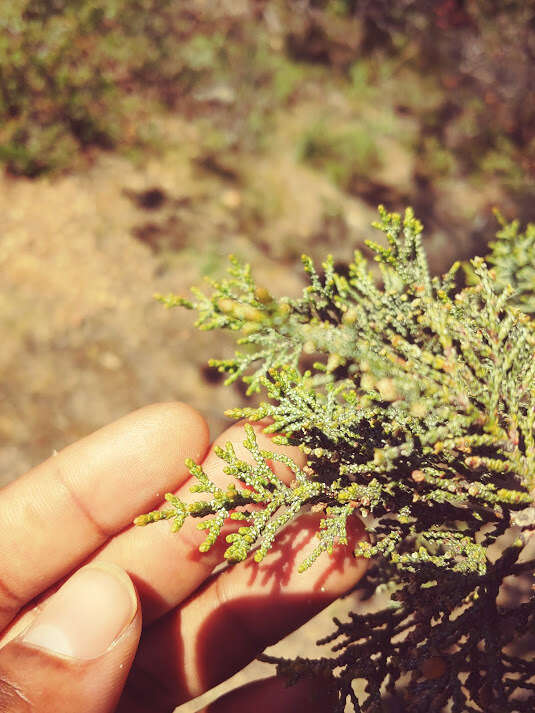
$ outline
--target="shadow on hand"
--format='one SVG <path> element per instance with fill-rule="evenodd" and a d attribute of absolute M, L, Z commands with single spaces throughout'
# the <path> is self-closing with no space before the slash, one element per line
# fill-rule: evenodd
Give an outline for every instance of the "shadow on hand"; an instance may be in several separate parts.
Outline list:
<path fill-rule="evenodd" d="M 260 564 L 251 559 L 223 573 L 217 586 L 218 600 L 210 615 L 206 617 L 198 631 L 195 650 L 197 672 L 203 688 L 209 688 L 233 675 L 261 653 L 265 648 L 274 644 L 299 627 L 351 587 L 364 571 L 362 564 L 356 566 L 353 550 L 364 531 L 362 523 L 355 518 L 355 526 L 349 534 L 349 545 L 337 547 L 331 556 L 325 553 L 304 573 L 298 573 L 298 567 L 319 543 L 314 536 L 318 529 L 321 514 L 307 514 L 293 522 L 281 533 L 272 549 Z M 311 655 L 306 651 L 294 651 L 296 656 Z"/>
<path fill-rule="evenodd" d="M 272 549 L 260 564 L 251 559 L 229 567 L 210 577 L 178 608 L 156 622 L 147 632 L 149 645 L 139 652 L 130 679 L 130 691 L 136 703 L 143 701 L 148 710 L 169 713 L 177 706 L 199 695 L 232 676 L 259 655 L 265 648 L 274 644 L 296 629 L 353 586 L 366 570 L 366 562 L 354 558 L 353 549 L 365 533 L 359 518 L 352 518 L 348 531 L 349 545 L 337 547 L 331 556 L 323 553 L 306 572 L 298 573 L 299 566 L 318 544 L 316 536 L 322 514 L 316 513 L 301 516 L 280 533 Z M 308 656 L 311 651 L 295 650 L 294 656 Z M 173 568 L 173 576 L 179 576 Z"/>

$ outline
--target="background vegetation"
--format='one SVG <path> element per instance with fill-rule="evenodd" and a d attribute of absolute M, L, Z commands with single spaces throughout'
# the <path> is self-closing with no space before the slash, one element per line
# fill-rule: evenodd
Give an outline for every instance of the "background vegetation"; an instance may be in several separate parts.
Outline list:
<path fill-rule="evenodd" d="M 149 126 L 157 113 L 177 112 L 193 121 L 208 120 L 206 150 L 217 154 L 267 151 L 270 147 L 276 119 L 287 122 L 284 112 L 324 96 L 308 126 L 301 126 L 294 144 L 301 159 L 327 174 L 342 190 L 359 195 L 370 191 L 368 185 L 390 158 L 383 139 L 395 137 L 413 155 L 412 185 L 396 187 L 400 198 L 424 201 L 423 192 L 442 180 L 469 176 L 477 186 L 496 179 L 522 212 L 528 209 L 533 186 L 535 107 L 529 99 L 533 89 L 534 11 L 532 2 L 488 0 L 445 0 L 435 3 L 407 0 L 396 3 L 347 0 L 206 3 L 198 0 L 111 0 L 68 0 L 4 2 L 0 51 L 0 116 L 2 120 L 1 158 L 10 172 L 30 176 L 74 167 L 95 148 L 130 150 L 152 144 L 164 150 L 169 137 L 152 135 Z M 338 107 L 329 106 L 328 95 L 334 89 L 340 96 Z"/>

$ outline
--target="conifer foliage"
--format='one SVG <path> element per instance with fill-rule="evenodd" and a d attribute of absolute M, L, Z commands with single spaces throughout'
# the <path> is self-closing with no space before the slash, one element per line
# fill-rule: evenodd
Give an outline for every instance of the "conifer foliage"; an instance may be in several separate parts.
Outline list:
<path fill-rule="evenodd" d="M 286 524 L 309 507 L 323 510 L 316 549 L 301 565 L 302 570 L 346 542 L 346 522 L 356 515 L 363 517 L 370 540 L 360 543 L 354 554 L 374 560 L 361 587 L 363 598 L 386 586 L 391 594 L 386 607 L 368 614 L 351 613 L 347 621 L 336 621 L 333 633 L 318 644 L 332 647 L 330 657 L 290 660 L 269 658 L 290 681 L 322 672 L 338 690 L 338 713 L 350 702 L 357 713 L 387 713 L 394 697 L 412 713 L 450 711 L 454 713 L 526 713 L 535 707 L 535 642 L 524 636 L 535 628 L 534 550 L 528 541 L 535 528 L 535 323 L 532 318 L 535 289 L 535 225 L 521 233 L 517 224 L 503 225 L 488 259 L 471 261 L 469 286 L 462 286 L 457 263 L 443 277 L 430 276 L 422 243 L 422 226 L 409 208 L 403 217 L 381 210 L 377 228 L 386 235 L 386 246 L 368 242 L 380 269 L 377 273 L 358 250 L 347 269 L 337 270 L 329 257 L 319 271 L 305 255 L 302 259 L 309 283 L 299 299 L 276 298 L 254 281 L 247 266 L 232 258 L 228 279 L 214 284 L 210 296 L 196 290 L 192 301 L 172 295 L 160 298 L 165 305 L 197 309 L 200 329 L 226 328 L 239 332 L 239 350 L 232 359 L 213 361 L 230 383 L 242 378 L 250 393 L 261 392 L 267 397 L 258 407 L 231 410 L 230 416 L 256 421 L 269 417 L 278 442 L 298 445 L 308 458 L 303 469 L 284 456 L 261 450 L 248 426 L 245 445 L 253 456 L 254 466 L 239 459 L 229 444 L 218 453 L 237 482 L 224 491 L 212 484 L 200 466 L 188 463 L 201 499 L 189 506 L 169 494 L 169 508 L 142 515 L 136 521 L 140 526 L 167 517 L 178 530 L 187 517 L 202 517 L 199 525 L 207 534 L 201 548 L 205 552 L 216 542 L 228 517 L 244 524 L 228 536 L 225 557 L 233 563 L 250 555 L 260 562 Z M 283 460 L 296 474 L 291 487 L 278 480 L 266 462 Z M 317 358 L 311 368 L 302 368 L 304 354 Z"/>

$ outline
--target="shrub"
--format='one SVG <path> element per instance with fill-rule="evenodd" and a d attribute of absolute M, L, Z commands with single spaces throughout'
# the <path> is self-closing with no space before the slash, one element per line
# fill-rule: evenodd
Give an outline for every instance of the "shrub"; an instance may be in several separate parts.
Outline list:
<path fill-rule="evenodd" d="M 151 99 L 170 104 L 209 70 L 220 45 L 215 40 L 201 34 L 207 28 L 189 12 L 191 3 L 176 4 L 173 0 L 55 0 L 51 2 L 23 0 L 9 5 L 3 15 L 0 43 L 0 158 L 11 172 L 30 176 L 67 167 L 76 162 L 76 155 L 91 147 L 112 148 L 120 144 L 126 147 L 144 142 L 146 138 L 142 120 L 147 116 L 142 99 Z"/>
<path fill-rule="evenodd" d="M 422 226 L 408 209 L 404 218 L 382 210 L 378 227 L 386 235 L 387 247 L 369 242 L 381 270 L 378 278 L 358 251 L 348 269 L 336 270 L 328 257 L 319 272 L 308 258 L 302 258 L 309 282 L 300 299 L 276 298 L 254 283 L 249 268 L 233 258 L 229 279 L 215 285 L 211 296 L 196 290 L 194 301 L 172 295 L 160 298 L 168 306 L 181 305 L 198 310 L 200 329 L 227 328 L 240 333 L 241 350 L 232 358 L 211 363 L 228 375 L 227 384 L 242 378 L 250 392 L 263 391 L 267 398 L 257 407 L 232 410 L 229 415 L 254 421 L 269 417 L 278 442 L 298 445 L 308 457 L 306 468 L 257 447 L 252 427 L 247 429 L 246 447 L 255 458 L 253 467 L 238 458 L 230 445 L 218 452 L 237 483 L 224 491 L 216 487 L 198 465 L 188 463 L 203 498 L 189 506 L 169 494 L 169 507 L 136 518 L 140 526 L 166 517 L 178 530 L 187 517 L 202 517 L 199 527 L 208 534 L 200 549 L 205 552 L 215 543 L 228 516 L 243 525 L 227 538 L 226 560 L 262 559 L 283 527 L 305 509 L 323 509 L 316 550 L 301 564 L 302 570 L 346 542 L 346 521 L 355 515 L 363 516 L 370 540 L 359 544 L 354 554 L 374 560 L 361 590 L 369 595 L 386 585 L 391 597 L 387 607 L 368 614 L 351 613 L 347 621 L 334 620 L 334 632 L 319 644 L 331 644 L 335 656 L 290 660 L 267 657 L 290 682 L 322 672 L 334 682 L 338 691 L 337 713 L 350 701 L 357 712 L 375 713 L 388 710 L 388 696 L 402 693 L 410 713 L 446 712 L 527 713 L 534 709 L 534 655 L 535 595 L 511 594 L 511 583 L 531 577 L 535 561 L 529 554 L 529 539 L 535 528 L 535 324 L 532 317 L 535 253 L 535 225 L 521 233 L 517 224 L 502 226 L 487 261 L 477 257 L 471 262 L 471 284 L 463 286 L 456 263 L 443 277 L 430 276 L 421 240 Z M 272 474 L 265 461 L 282 458 L 295 473 L 294 487 L 287 487 Z M 311 369 L 301 367 L 301 356 L 315 351 L 318 358 Z M 352 684 L 360 679 L 366 685 L 358 695 Z"/>
<path fill-rule="evenodd" d="M 115 66 L 109 51 L 113 44 L 112 30 L 119 3 L 90 3 L 79 0 L 75 2 L 31 2 L 11 3 L 10 11 L 3 19 L 3 30 L 0 45 L 0 115 L 3 124 L 0 157 L 12 172 L 33 175 L 65 165 L 80 148 L 94 144 L 109 146 L 116 143 L 119 127 L 110 117 L 110 111 L 117 99 L 115 85 Z"/>

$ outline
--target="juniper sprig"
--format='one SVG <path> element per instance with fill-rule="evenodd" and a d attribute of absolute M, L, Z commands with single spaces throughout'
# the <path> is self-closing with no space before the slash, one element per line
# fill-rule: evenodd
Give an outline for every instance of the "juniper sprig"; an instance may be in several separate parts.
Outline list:
<path fill-rule="evenodd" d="M 189 506 L 170 496 L 171 508 L 139 517 L 138 525 L 169 517 L 177 529 L 187 517 L 201 517 L 200 527 L 208 532 L 203 551 L 215 544 L 227 517 L 247 523 L 227 537 L 226 559 L 239 562 L 253 552 L 257 562 L 269 551 L 279 531 L 310 506 L 323 511 L 316 550 L 300 567 L 305 570 L 319 556 L 347 543 L 346 522 L 356 514 L 364 517 L 370 540 L 359 545 L 354 555 L 375 559 L 394 588 L 390 606 L 383 611 L 337 623 L 334 635 L 323 643 L 335 642 L 335 658 L 277 663 L 292 678 L 327 669 L 338 683 L 340 712 L 349 698 L 356 711 L 386 711 L 385 694 L 409 683 L 410 711 L 529 711 L 535 699 L 535 665 L 511 651 L 517 633 L 535 622 L 535 599 L 506 607 L 496 603 L 506 578 L 528 576 L 534 567 L 525 553 L 535 525 L 535 325 L 531 316 L 534 297 L 535 225 L 520 234 L 517 224 L 503 225 L 488 259 L 472 259 L 469 286 L 459 286 L 457 263 L 443 277 L 430 276 L 422 241 L 422 227 L 409 208 L 403 217 L 381 210 L 377 226 L 386 236 L 386 245 L 368 242 L 380 270 L 376 275 L 358 250 L 347 269 L 337 270 L 329 257 L 318 271 L 307 256 L 302 258 L 309 284 L 298 299 L 274 299 L 266 289 L 256 285 L 247 266 L 232 258 L 229 279 L 214 284 L 210 296 L 196 289 L 193 302 L 176 296 L 160 298 L 168 306 L 182 305 L 198 311 L 200 329 L 226 328 L 239 332 L 240 349 L 233 358 L 211 362 L 228 375 L 227 384 L 241 377 L 251 393 L 262 391 L 266 397 L 258 407 L 234 409 L 228 415 L 253 421 L 271 419 L 267 429 L 280 442 L 299 446 L 308 459 L 303 469 L 278 454 L 258 449 L 253 429 L 247 426 L 245 446 L 253 454 L 253 466 L 237 458 L 230 445 L 218 452 L 237 483 L 223 492 L 211 483 L 198 465 L 188 464 L 205 498 Z M 274 476 L 266 461 L 281 459 L 294 471 L 295 481 L 288 487 Z M 359 698 L 351 686 L 354 678 L 366 681 L 365 695 Z M 307 370 L 301 363 L 313 353 L 316 360 Z M 442 662 L 431 676 L 429 660 Z M 484 613 L 491 623 L 477 625 Z"/>

